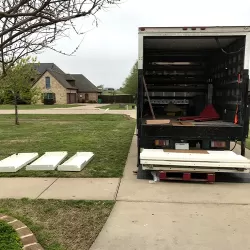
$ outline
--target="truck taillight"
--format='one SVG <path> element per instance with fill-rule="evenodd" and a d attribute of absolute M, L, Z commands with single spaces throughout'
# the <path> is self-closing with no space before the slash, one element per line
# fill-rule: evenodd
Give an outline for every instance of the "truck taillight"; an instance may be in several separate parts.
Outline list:
<path fill-rule="evenodd" d="M 196 30 L 196 28 L 194 27 L 192 27 L 191 30 Z"/>
<path fill-rule="evenodd" d="M 226 142 L 224 141 L 211 141 L 211 148 L 226 148 Z"/>
<path fill-rule="evenodd" d="M 169 146 L 169 140 L 155 140 L 155 146 Z"/>
<path fill-rule="evenodd" d="M 188 28 L 186 27 L 184 27 L 183 30 L 188 30 Z"/>
<path fill-rule="evenodd" d="M 202 30 L 206 30 L 206 28 L 204 27 L 199 28 Z"/>
<path fill-rule="evenodd" d="M 141 31 L 145 31 L 145 28 L 144 27 L 140 27 L 139 30 Z"/>

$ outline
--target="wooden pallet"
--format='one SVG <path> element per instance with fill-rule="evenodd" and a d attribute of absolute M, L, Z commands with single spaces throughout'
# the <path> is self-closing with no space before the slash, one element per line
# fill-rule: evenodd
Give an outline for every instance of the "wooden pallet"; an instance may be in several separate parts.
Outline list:
<path fill-rule="evenodd" d="M 160 171 L 159 175 L 159 179 L 161 180 L 170 181 L 180 181 L 197 182 L 201 182 L 214 183 L 215 181 L 215 173 L 205 173 L 199 172 L 201 173 L 193 172 L 182 172 L 164 171 Z"/>

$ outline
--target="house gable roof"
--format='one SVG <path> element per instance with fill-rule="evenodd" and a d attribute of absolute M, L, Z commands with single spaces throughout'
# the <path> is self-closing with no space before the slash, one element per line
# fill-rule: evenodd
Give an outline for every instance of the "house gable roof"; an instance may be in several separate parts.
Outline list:
<path fill-rule="evenodd" d="M 100 93 L 101 91 L 91 82 L 84 76 L 81 74 L 71 74 L 71 76 L 75 79 L 75 83 L 76 87 L 77 88 L 79 92 L 83 92 L 96 93 Z"/>
<path fill-rule="evenodd" d="M 47 71 L 65 88 L 68 89 L 76 89 L 76 87 L 72 86 L 66 79 L 65 73 L 64 75 L 60 73 L 59 73 L 56 71 L 49 69 Z"/>
<path fill-rule="evenodd" d="M 53 63 L 41 63 L 39 64 L 35 64 L 35 69 L 39 72 L 40 76 L 39 79 L 43 76 L 45 72 L 49 72 L 64 88 L 69 89 L 76 89 L 76 87 L 71 85 L 68 81 L 74 81 L 75 79 L 70 75 L 65 73 L 58 67 Z"/>

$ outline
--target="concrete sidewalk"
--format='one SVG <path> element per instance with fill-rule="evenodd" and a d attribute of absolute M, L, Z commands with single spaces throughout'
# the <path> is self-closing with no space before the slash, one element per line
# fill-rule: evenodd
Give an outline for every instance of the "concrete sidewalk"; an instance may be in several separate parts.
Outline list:
<path fill-rule="evenodd" d="M 18 199 L 23 198 L 38 199 L 52 199 L 75 200 L 115 200 L 120 181 L 120 178 L 0 178 L 0 199 L 9 198 L 16 198 Z"/>
<path fill-rule="evenodd" d="M 131 171 L 136 169 L 136 138 L 134 137 L 129 154 L 122 181 L 117 196 L 117 201 L 109 218 L 103 229 L 92 246 L 90 250 L 167 250 L 188 250 L 186 249 L 199 250 L 217 249 L 224 250 L 233 249 L 242 250 L 249 249 L 250 243 L 249 233 L 250 229 L 250 183 L 227 183 L 219 182 L 211 185 L 202 183 L 202 184 L 166 182 L 151 184 L 146 180 L 137 180 L 135 175 Z"/>

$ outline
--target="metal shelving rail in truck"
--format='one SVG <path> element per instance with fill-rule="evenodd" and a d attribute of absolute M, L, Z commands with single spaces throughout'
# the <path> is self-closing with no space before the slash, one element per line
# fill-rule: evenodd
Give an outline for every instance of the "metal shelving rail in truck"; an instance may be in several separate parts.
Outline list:
<path fill-rule="evenodd" d="M 250 161 L 244 157 L 245 153 L 246 140 L 249 128 L 248 99 L 250 43 L 250 27 L 202 27 L 152 28 L 139 28 L 138 90 L 137 97 L 137 124 L 138 146 L 138 165 L 137 178 L 146 178 L 153 169 L 159 173 L 160 179 L 175 179 L 175 174 L 184 180 L 196 179 L 196 173 L 205 175 L 204 179 L 213 183 L 215 172 L 242 173 L 249 173 Z M 231 149 L 240 141 L 241 155 L 236 155 Z"/>

